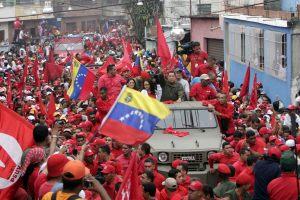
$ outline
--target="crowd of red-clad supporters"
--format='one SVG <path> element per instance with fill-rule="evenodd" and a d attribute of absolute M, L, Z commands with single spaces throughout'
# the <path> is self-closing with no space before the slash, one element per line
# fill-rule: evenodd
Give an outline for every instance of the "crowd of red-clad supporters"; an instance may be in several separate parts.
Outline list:
<path fill-rule="evenodd" d="M 120 35 L 108 33 L 104 35 L 95 34 L 93 40 L 85 40 L 85 52 L 73 56 L 83 64 L 100 66 L 110 60 L 105 70 L 94 70 L 97 78 L 89 98 L 85 101 L 71 100 L 66 93 L 70 85 L 72 56 L 62 57 L 54 56 L 54 63 L 64 67 L 62 75 L 54 80 L 45 80 L 44 71 L 51 52 L 52 40 L 41 43 L 32 42 L 6 52 L 0 52 L 0 102 L 9 107 L 35 125 L 33 132 L 35 145 L 24 152 L 22 159 L 22 174 L 14 199 L 70 200 L 75 199 L 115 199 L 134 151 L 138 154 L 138 173 L 140 181 L 139 186 L 144 200 L 210 200 L 215 199 L 238 200 L 294 200 L 298 199 L 297 161 L 300 150 L 300 139 L 298 129 L 300 122 L 298 105 L 290 105 L 285 108 L 280 101 L 271 102 L 270 98 L 265 94 L 261 83 L 257 81 L 255 100 L 247 95 L 241 95 L 241 88 L 228 80 L 224 82 L 224 64 L 202 50 L 199 43 L 193 43 L 193 53 L 182 60 L 185 65 L 191 64 L 191 78 L 179 65 L 179 55 L 174 55 L 172 61 L 172 70 L 164 70 L 155 50 L 144 50 L 139 44 L 131 43 L 131 65 L 119 68 L 115 65 L 121 59 L 123 51 Z M 224 140 L 220 152 L 209 155 L 209 173 L 218 173 L 218 185 L 206 185 L 198 178 L 189 176 L 188 161 L 175 160 L 172 164 L 172 168 L 166 176 L 157 171 L 157 158 L 151 154 L 151 147 L 146 143 L 135 146 L 122 144 L 98 132 L 99 125 L 113 104 L 123 85 L 127 86 L 168 104 L 186 101 L 200 101 L 212 112 L 216 114 Z M 55 111 L 52 117 L 43 112 L 43 106 L 48 107 L 51 101 L 54 97 Z M 41 85 L 36 87 L 34 71 L 34 61 L 38 59 L 38 76 Z M 29 65 L 26 80 L 22 83 L 25 65 Z M 8 88 L 8 79 L 11 83 L 11 88 Z"/>

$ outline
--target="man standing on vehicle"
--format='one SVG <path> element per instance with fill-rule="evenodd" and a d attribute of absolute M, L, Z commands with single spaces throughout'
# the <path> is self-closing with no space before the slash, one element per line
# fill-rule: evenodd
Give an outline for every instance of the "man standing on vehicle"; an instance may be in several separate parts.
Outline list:
<path fill-rule="evenodd" d="M 230 135 L 234 134 L 235 130 L 234 122 L 233 118 L 234 112 L 234 107 L 232 104 L 232 103 L 227 102 L 227 95 L 224 93 L 220 93 L 216 96 L 219 97 L 215 100 L 205 101 L 203 101 L 203 105 L 206 106 L 208 106 L 208 110 L 215 113 L 217 116 L 217 117 L 220 127 L 222 134 Z"/>
<path fill-rule="evenodd" d="M 193 77 L 195 77 L 198 71 L 199 66 L 205 63 L 208 58 L 208 54 L 205 52 L 201 50 L 201 47 L 199 42 L 194 42 L 192 43 L 193 53 L 189 55 L 187 61 L 190 61 L 191 63 L 191 73 Z"/>
<path fill-rule="evenodd" d="M 209 86 L 210 82 L 210 79 L 208 75 L 207 74 L 203 74 L 200 76 L 201 82 L 199 83 L 197 83 L 193 85 L 191 89 L 190 96 L 191 100 L 196 101 L 210 100 L 215 99 L 217 94 L 216 91 Z"/>

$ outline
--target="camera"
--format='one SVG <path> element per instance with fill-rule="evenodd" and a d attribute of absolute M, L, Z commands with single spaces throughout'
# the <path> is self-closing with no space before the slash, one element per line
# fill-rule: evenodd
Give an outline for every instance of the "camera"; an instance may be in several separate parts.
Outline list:
<path fill-rule="evenodd" d="M 88 189 L 93 187 L 93 183 L 89 181 L 85 180 L 83 182 L 83 187 Z"/>
<path fill-rule="evenodd" d="M 193 53 L 194 52 L 193 49 L 195 46 L 200 46 L 200 43 L 198 42 L 192 41 L 187 43 L 186 43 L 182 45 L 181 45 L 177 47 L 182 49 L 181 50 L 177 50 L 177 54 L 180 55 L 186 54 L 188 55 Z"/>

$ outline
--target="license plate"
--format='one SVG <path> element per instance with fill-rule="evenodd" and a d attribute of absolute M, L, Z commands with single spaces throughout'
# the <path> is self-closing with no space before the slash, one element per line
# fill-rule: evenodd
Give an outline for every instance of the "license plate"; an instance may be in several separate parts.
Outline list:
<path fill-rule="evenodd" d="M 183 156 L 182 155 L 181 160 L 186 161 L 195 161 L 196 160 L 195 156 Z"/>

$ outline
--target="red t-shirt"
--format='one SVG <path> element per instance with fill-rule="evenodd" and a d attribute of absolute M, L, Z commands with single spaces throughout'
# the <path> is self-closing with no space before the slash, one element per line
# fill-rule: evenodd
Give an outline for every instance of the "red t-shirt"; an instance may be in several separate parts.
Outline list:
<path fill-rule="evenodd" d="M 254 145 L 250 145 L 250 148 L 251 150 L 256 152 L 260 154 L 264 154 L 265 152 L 266 144 L 263 140 L 256 138 L 256 141 Z M 242 149 L 246 142 L 246 139 L 241 139 L 243 140 L 240 140 L 238 144 L 236 146 L 235 151 L 238 152 Z"/>
<path fill-rule="evenodd" d="M 105 183 L 103 185 L 104 188 L 107 192 L 111 199 L 115 199 L 116 195 L 115 190 L 115 185 L 120 182 L 122 182 L 122 180 L 119 176 L 115 176 L 114 181 L 113 179 L 112 183 L 109 184 Z"/>
<path fill-rule="evenodd" d="M 156 171 L 154 171 L 154 183 L 157 189 L 161 191 L 162 190 L 164 186 L 162 184 L 163 181 L 165 181 L 165 177 L 163 175 Z"/>
<path fill-rule="evenodd" d="M 251 185 L 248 191 L 250 194 L 253 194 L 254 190 L 255 177 L 253 172 L 252 168 L 247 166 L 241 173 L 242 174 L 244 173 L 248 175 L 251 179 Z"/>
<path fill-rule="evenodd" d="M 231 181 L 235 181 L 237 177 L 247 166 L 248 165 L 244 162 L 240 160 L 236 161 L 233 165 L 233 166 L 235 169 L 235 175 L 236 176 L 232 177 Z"/>
<path fill-rule="evenodd" d="M 194 97 L 197 101 L 209 100 L 217 98 L 216 97 L 216 91 L 209 86 L 205 86 L 205 87 L 200 84 L 202 83 L 196 83 L 196 84 L 192 86 L 190 93 L 190 97 Z"/>
<path fill-rule="evenodd" d="M 203 74 L 208 74 L 210 72 L 214 73 L 217 78 L 217 75 L 215 67 L 211 67 L 207 65 L 209 64 L 202 64 L 197 68 L 196 75 L 197 76 L 201 76 Z"/>
<path fill-rule="evenodd" d="M 204 61 L 208 59 L 208 54 L 206 52 L 202 51 L 199 54 L 193 53 L 188 56 L 189 61 L 190 59 L 191 65 L 191 73 L 193 77 L 195 77 L 197 72 L 198 67 L 200 67 L 200 65 L 204 64 Z"/>
<path fill-rule="evenodd" d="M 297 184 L 296 179 L 296 175 L 293 173 L 286 173 L 282 172 L 281 177 L 279 177 L 271 181 L 268 185 L 267 189 L 269 196 L 270 200 L 296 200 L 298 196 Z M 299 182 L 300 184 L 300 180 L 298 180 Z"/>
<path fill-rule="evenodd" d="M 31 175 L 29 176 L 28 183 L 28 187 L 27 191 L 30 196 L 34 197 L 34 190 L 35 192 L 34 188 L 35 182 L 37 179 L 40 168 L 38 167 L 36 167 L 33 171 Z"/>
<path fill-rule="evenodd" d="M 117 164 L 121 166 L 121 175 L 122 175 L 124 176 L 129 165 L 130 159 L 130 157 L 128 158 L 124 156 L 124 154 L 121 155 L 116 158 L 116 160 Z"/>
<path fill-rule="evenodd" d="M 220 153 L 215 153 L 210 155 L 209 158 L 209 162 L 210 168 L 213 168 L 213 164 L 216 163 L 230 164 L 231 165 L 237 161 L 238 161 L 240 157 L 238 153 L 234 152 L 233 153 L 231 156 L 226 155 L 222 152 L 218 152 Z"/>

